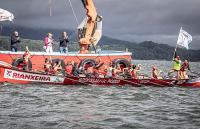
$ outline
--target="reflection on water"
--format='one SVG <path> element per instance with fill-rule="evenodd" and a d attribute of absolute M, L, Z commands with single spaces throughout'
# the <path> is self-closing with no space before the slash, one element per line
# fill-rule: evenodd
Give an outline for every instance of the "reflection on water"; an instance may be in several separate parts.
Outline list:
<path fill-rule="evenodd" d="M 159 87 L 122 87 L 114 86 L 110 87 L 72 86 L 61 86 L 39 85 L 23 85 L 1 84 L 0 87 L 0 129 L 7 129 L 64 129 L 68 128 L 77 129 L 122 129 L 145 128 L 152 129 L 163 128 L 189 128 L 198 129 L 200 126 L 200 92 L 199 88 L 189 88 L 167 87 L 163 88 Z M 158 61 L 149 61 L 147 62 L 139 61 L 134 62 L 137 63 L 145 64 L 144 72 L 149 71 L 152 64 L 155 64 L 164 71 L 166 66 L 170 66 L 170 62 Z M 192 64 L 193 69 L 199 70 L 199 66 L 197 62 Z"/>

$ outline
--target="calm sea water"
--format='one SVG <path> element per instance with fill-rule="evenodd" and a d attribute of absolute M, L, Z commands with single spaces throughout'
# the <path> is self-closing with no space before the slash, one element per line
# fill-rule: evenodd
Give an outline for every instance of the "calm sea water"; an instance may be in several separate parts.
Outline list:
<path fill-rule="evenodd" d="M 113 86 L 109 87 L 85 86 L 64 86 L 42 85 L 24 85 L 2 84 L 0 86 L 0 128 L 3 129 L 135 129 L 139 128 L 156 129 L 200 129 L 200 89 L 198 88 L 159 87 L 125 87 Z M 144 64 L 143 71 L 147 73 L 150 69 L 151 65 L 155 64 L 164 72 L 170 68 L 170 62 L 160 61 L 135 61 L 134 63 L 138 64 L 139 63 Z M 193 71 L 199 72 L 200 68 L 199 63 L 192 63 L 192 67 Z"/>

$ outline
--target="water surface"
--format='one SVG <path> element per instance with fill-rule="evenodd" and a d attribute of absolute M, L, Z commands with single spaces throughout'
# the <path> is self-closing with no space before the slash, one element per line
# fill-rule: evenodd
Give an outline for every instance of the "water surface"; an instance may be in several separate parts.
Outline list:
<path fill-rule="evenodd" d="M 128 86 L 124 87 L 114 86 L 109 87 L 85 86 L 64 86 L 42 85 L 20 85 L 6 84 L 0 84 L 0 128 L 3 129 L 127 129 L 142 128 L 155 129 L 175 129 L 179 128 L 184 129 L 200 129 L 200 89 L 198 88 L 159 87 L 134 87 Z M 143 72 L 149 72 L 152 64 L 156 64 L 161 69 L 165 71 L 164 67 L 170 67 L 170 62 L 160 61 L 134 61 L 135 64 L 141 63 L 144 64 Z M 192 63 L 192 69 L 199 71 L 199 63 Z"/>

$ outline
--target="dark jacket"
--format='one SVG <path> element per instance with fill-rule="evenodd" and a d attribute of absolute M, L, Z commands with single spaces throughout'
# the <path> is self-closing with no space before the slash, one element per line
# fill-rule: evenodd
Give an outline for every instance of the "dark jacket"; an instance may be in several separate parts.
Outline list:
<path fill-rule="evenodd" d="M 67 38 L 61 37 L 59 38 L 60 42 L 60 47 L 67 47 L 68 45 L 69 39 Z"/>
<path fill-rule="evenodd" d="M 12 35 L 11 38 L 11 46 L 16 46 L 21 42 L 19 36 L 16 36 Z"/>

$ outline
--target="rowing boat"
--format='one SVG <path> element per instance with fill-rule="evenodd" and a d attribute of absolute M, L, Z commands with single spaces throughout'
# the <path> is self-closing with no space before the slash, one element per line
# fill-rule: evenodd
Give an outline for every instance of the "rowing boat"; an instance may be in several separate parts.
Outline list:
<path fill-rule="evenodd" d="M 167 87 L 172 86 L 191 87 L 200 87 L 200 78 L 191 79 L 185 80 L 165 79 L 154 79 L 150 78 L 144 79 L 131 79 L 111 78 L 95 78 L 81 77 L 77 77 L 58 75 L 51 75 L 40 72 L 32 72 L 15 69 L 9 66 L 1 65 L 0 66 L 0 82 L 3 83 L 5 82 L 19 84 L 30 84 L 39 83 L 57 85 L 81 85 L 100 86 L 149 86 L 158 86 Z"/>

